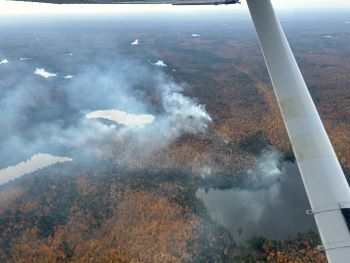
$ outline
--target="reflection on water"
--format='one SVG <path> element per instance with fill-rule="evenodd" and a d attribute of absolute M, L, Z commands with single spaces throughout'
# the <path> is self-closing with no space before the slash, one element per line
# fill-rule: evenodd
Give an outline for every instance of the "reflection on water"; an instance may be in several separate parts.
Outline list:
<path fill-rule="evenodd" d="M 316 228 L 313 217 L 306 215 L 305 210 L 309 208 L 309 204 L 297 166 L 292 164 L 284 164 L 282 172 L 281 179 L 269 187 L 256 190 L 239 189 L 223 190 L 210 189 L 207 193 L 204 189 L 199 189 L 196 194 L 205 204 L 212 219 L 227 227 L 231 232 L 237 241 L 243 241 L 253 236 L 257 236 L 262 235 L 269 238 L 274 238 L 281 239 L 300 232 L 305 232 Z"/>
<path fill-rule="evenodd" d="M 7 168 L 0 170 L 0 185 L 5 183 L 9 181 L 22 176 L 23 175 L 31 173 L 35 171 L 49 166 L 57 163 L 61 163 L 71 161 L 73 160 L 71 158 L 55 156 L 48 154 L 43 154 L 39 153 L 34 155 L 27 160 L 19 163 L 16 165 L 7 167 Z"/>

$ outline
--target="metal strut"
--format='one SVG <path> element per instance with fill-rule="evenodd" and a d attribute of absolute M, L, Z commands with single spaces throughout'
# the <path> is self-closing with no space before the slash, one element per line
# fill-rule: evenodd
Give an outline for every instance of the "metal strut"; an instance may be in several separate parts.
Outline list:
<path fill-rule="evenodd" d="M 299 68 L 271 4 L 270 0 L 247 0 L 248 5 L 257 33 L 265 60 L 277 99 L 293 149 L 311 207 L 311 214 L 313 214 L 323 243 L 322 247 L 325 251 L 329 262 L 349 262 L 350 256 L 350 234 L 347 224 L 347 218 L 343 215 L 344 209 L 339 204 L 350 204 L 350 190 L 342 169 L 305 83 Z"/>

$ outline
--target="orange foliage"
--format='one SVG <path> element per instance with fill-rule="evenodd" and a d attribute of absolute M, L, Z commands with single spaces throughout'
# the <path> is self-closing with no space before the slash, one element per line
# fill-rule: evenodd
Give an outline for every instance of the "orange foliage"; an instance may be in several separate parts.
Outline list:
<path fill-rule="evenodd" d="M 43 239 L 37 239 L 37 229 L 29 229 L 12 244 L 12 257 L 15 262 L 61 262 L 67 259 L 71 262 L 191 262 L 192 252 L 188 250 L 188 244 L 196 240 L 196 230 L 198 226 L 198 219 L 178 204 L 171 203 L 167 197 L 154 193 L 143 191 L 135 192 L 129 189 L 124 191 L 122 198 L 115 208 L 113 216 L 104 220 L 97 229 L 89 230 L 88 223 L 92 216 L 72 209 L 72 214 L 68 223 L 56 229 L 54 236 Z M 79 185 L 82 179 L 78 179 Z"/>

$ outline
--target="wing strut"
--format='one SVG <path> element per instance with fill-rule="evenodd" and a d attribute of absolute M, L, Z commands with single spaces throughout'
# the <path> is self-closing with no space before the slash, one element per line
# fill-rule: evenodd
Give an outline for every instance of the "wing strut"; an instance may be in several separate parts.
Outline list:
<path fill-rule="evenodd" d="M 272 83 L 297 162 L 311 207 L 306 213 L 313 214 L 323 243 L 319 248 L 325 251 L 329 262 L 350 262 L 350 234 L 349 230 L 350 220 L 350 190 L 342 169 L 308 90 L 281 26 L 275 14 L 270 0 L 246 0 L 252 17 Z"/>

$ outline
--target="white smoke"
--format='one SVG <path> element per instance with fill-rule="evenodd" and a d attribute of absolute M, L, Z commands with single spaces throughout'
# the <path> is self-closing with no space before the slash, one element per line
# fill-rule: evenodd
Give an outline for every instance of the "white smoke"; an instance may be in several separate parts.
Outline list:
<path fill-rule="evenodd" d="M 112 148 L 116 146 L 123 147 L 124 151 L 118 155 L 119 160 L 124 160 L 128 162 L 133 161 L 133 155 L 135 150 L 139 154 L 151 153 L 169 145 L 183 134 L 194 134 L 206 131 L 207 126 L 212 120 L 203 105 L 198 104 L 193 100 L 180 93 L 184 89 L 176 83 L 166 81 L 163 76 L 159 76 L 157 85 L 152 92 L 159 93 L 163 112 L 156 115 L 148 114 L 132 114 L 121 111 L 95 111 L 92 117 L 102 117 L 124 125 L 124 127 L 116 127 L 112 125 L 107 125 L 102 123 L 97 120 L 90 123 L 82 121 L 78 128 L 85 131 L 84 135 L 78 137 L 86 140 L 79 140 L 79 145 L 86 144 L 91 147 L 91 142 L 100 141 L 96 150 L 99 156 L 114 152 Z M 102 141 L 103 147 L 103 152 L 99 150 Z M 129 110 L 133 110 L 132 105 Z M 128 145 L 124 147 L 120 145 Z M 65 143 L 68 143 L 66 139 Z"/>
<path fill-rule="evenodd" d="M 254 168 L 247 171 L 248 176 L 251 183 L 257 187 L 262 186 L 268 186 L 274 183 L 279 179 L 282 174 L 281 165 L 281 160 L 282 154 L 278 151 L 273 149 L 269 149 L 262 152 L 256 161 Z"/>
<path fill-rule="evenodd" d="M 309 204 L 297 166 L 295 164 L 285 163 L 283 164 L 279 173 L 277 174 L 275 165 L 276 155 L 271 152 L 261 158 L 257 166 L 263 166 L 259 173 L 261 178 L 251 182 L 253 189 L 241 189 L 239 188 L 226 190 L 214 189 L 207 191 L 203 189 L 199 189 L 196 194 L 205 204 L 211 217 L 216 221 L 228 228 L 233 235 L 236 241 L 241 242 L 246 240 L 254 236 L 264 236 L 270 238 L 285 238 L 298 232 L 305 232 L 316 228 L 312 217 L 306 215 L 305 210 L 309 208 Z M 279 180 L 272 182 L 267 178 L 275 178 L 279 174 Z M 262 158 L 266 160 L 265 165 Z M 261 186 L 257 188 L 257 183 Z M 271 166 L 271 170 L 267 169 Z M 261 182 L 265 182 L 264 186 Z"/>
<path fill-rule="evenodd" d="M 191 99 L 178 92 L 177 93 L 178 87 L 174 84 L 170 84 L 163 87 L 163 107 L 169 118 L 172 123 L 173 128 L 174 128 L 185 133 L 192 133 L 203 132 L 207 128 L 207 124 L 211 122 L 212 120 L 208 113 L 206 111 L 203 105 L 200 105 L 196 103 Z"/>
<path fill-rule="evenodd" d="M 167 146 L 184 134 L 204 132 L 211 120 L 203 105 L 184 95 L 186 85 L 175 83 L 172 79 L 148 65 L 109 53 L 106 57 L 79 56 L 78 50 L 73 61 L 67 63 L 68 55 L 56 56 L 54 65 L 50 65 L 51 73 L 42 67 L 36 68 L 35 73 L 44 78 L 38 78 L 33 75 L 33 68 L 52 58 L 52 54 L 43 55 L 41 62 L 30 53 L 26 53 L 31 59 L 24 63 L 18 60 L 10 64 L 2 74 L 2 95 L 0 99 L 3 116 L 0 120 L 0 154 L 1 158 L 0 163 L 3 167 L 21 160 L 39 152 L 43 152 L 59 155 L 70 156 L 77 161 L 81 158 L 99 158 L 114 159 L 132 162 L 139 155 L 152 153 Z M 119 125 L 110 121 L 98 119 L 86 119 L 86 114 L 106 109 L 116 109 L 129 115 L 124 121 L 119 119 L 117 123 L 122 123 L 133 117 L 148 114 L 147 124 L 137 130 L 131 125 Z M 65 74 L 60 78 L 55 78 L 57 72 L 66 72 L 74 70 L 74 78 L 64 79 Z M 50 83 L 43 80 L 51 78 Z M 85 52 L 90 53 L 90 46 Z"/>
<path fill-rule="evenodd" d="M 200 177 L 204 179 L 211 176 L 213 171 L 212 167 L 205 165 L 201 167 L 200 167 L 197 169 L 196 169 L 195 173 L 198 173 Z"/>

